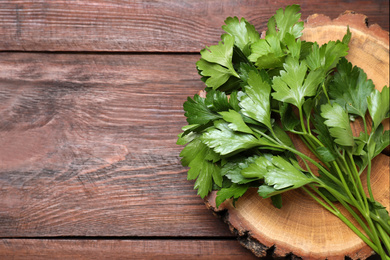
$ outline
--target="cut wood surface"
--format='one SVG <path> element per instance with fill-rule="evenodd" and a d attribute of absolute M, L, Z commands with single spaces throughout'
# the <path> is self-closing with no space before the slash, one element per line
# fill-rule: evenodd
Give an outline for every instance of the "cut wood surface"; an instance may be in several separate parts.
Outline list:
<path fill-rule="evenodd" d="M 274 257 L 284 257 L 292 254 L 305 259 L 343 259 L 347 256 L 353 259 L 365 259 L 373 254 L 372 250 L 353 232 L 340 220 L 329 212 L 325 210 L 303 191 L 299 190 L 290 191 L 282 195 L 283 203 L 282 209 L 275 208 L 270 199 L 262 199 L 258 194 L 256 189 L 252 189 L 236 202 L 234 207 L 230 201 L 223 204 L 216 210 L 215 205 L 215 192 L 208 197 L 208 204 L 211 209 L 220 213 L 236 235 L 246 238 L 239 241 L 258 256 L 265 256 L 270 248 L 274 248 Z M 380 155 L 373 160 L 372 179 L 372 185 L 375 198 L 389 209 L 390 200 L 389 187 L 389 158 L 385 155 Z M 340 209 L 343 213 L 351 218 L 346 210 Z M 352 223 L 358 225 L 357 221 Z"/>
<path fill-rule="evenodd" d="M 365 259 L 373 254 L 372 250 L 351 230 L 340 220 L 322 207 L 303 191 L 295 190 L 282 194 L 283 204 L 282 209 L 278 209 L 273 206 L 271 200 L 260 198 L 255 189 L 248 192 L 233 205 L 231 201 L 227 201 L 218 208 L 215 208 L 215 191 L 210 195 L 206 202 L 209 208 L 216 212 L 219 212 L 235 234 L 246 237 L 241 243 L 259 256 L 265 256 L 268 249 L 274 248 L 274 257 L 284 257 L 291 254 L 306 259 L 343 259 L 347 256 L 353 259 Z M 342 39 L 349 25 L 352 35 L 349 53 L 347 57 L 352 64 L 360 67 L 367 73 L 367 77 L 372 80 L 379 90 L 385 85 L 389 86 L 389 34 L 377 26 L 367 27 L 364 15 L 347 12 L 333 21 L 328 17 L 321 15 L 314 15 L 308 18 L 302 38 L 308 41 L 317 41 L 320 45 L 330 40 Z M 381 153 L 373 161 L 371 183 L 375 199 L 390 210 L 390 201 L 389 156 Z M 298 150 L 307 152 L 299 138 L 295 137 L 293 141 Z M 339 209 L 347 216 L 352 219 L 347 210 Z M 363 186 L 366 179 L 362 173 Z M 357 227 L 357 222 L 352 220 Z"/>
<path fill-rule="evenodd" d="M 305 1 L 293 1 L 223 0 L 179 1 L 175 0 L 147 1 L 116 1 L 91 0 L 79 1 L 45 0 L 32 1 L 22 0 L 1 0 L 0 5 L 0 50 L 39 51 L 91 51 L 174 52 L 198 52 L 207 45 L 216 44 L 222 32 L 221 27 L 226 17 L 233 16 L 244 17 L 260 30 L 266 28 L 266 23 L 276 10 L 286 5 L 299 3 L 302 7 L 302 20 L 314 13 L 321 13 L 334 18 L 346 10 L 352 10 L 370 17 L 369 23 L 377 23 L 385 29 L 389 30 L 389 4 L 388 0 L 372 1 L 349 1 L 345 0 Z"/>

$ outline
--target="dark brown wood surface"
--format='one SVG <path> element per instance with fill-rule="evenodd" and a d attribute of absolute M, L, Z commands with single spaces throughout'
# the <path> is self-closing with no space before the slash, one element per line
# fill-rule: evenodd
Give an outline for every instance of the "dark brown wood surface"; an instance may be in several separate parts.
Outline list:
<path fill-rule="evenodd" d="M 260 30 L 264 29 L 268 19 L 276 9 L 294 1 L 172 1 L 121 1 L 117 0 L 73 1 L 7 1 L 0 1 L 0 110 L 0 259 L 143 259 L 252 259 L 253 255 L 239 244 L 223 222 L 212 215 L 193 189 L 193 182 L 186 180 L 186 169 L 180 165 L 179 153 L 182 148 L 174 144 L 181 127 L 186 124 L 182 107 L 184 100 L 204 88 L 195 68 L 199 50 L 218 41 L 224 19 L 229 16 L 245 17 Z M 302 1 L 302 19 L 313 13 L 322 13 L 334 18 L 347 9 L 368 15 L 368 24 L 376 23 L 389 31 L 389 1 Z"/>
<path fill-rule="evenodd" d="M 0 5 L 0 50 L 67 51 L 115 51 L 148 52 L 152 51 L 175 52 L 197 52 L 206 45 L 215 44 L 220 38 L 222 25 L 227 16 L 233 16 L 244 17 L 251 22 L 259 29 L 264 29 L 268 20 L 276 10 L 288 4 L 301 3 L 303 19 L 314 13 L 321 13 L 329 16 L 333 19 L 346 10 L 350 10 L 367 15 L 370 23 L 377 23 L 387 30 L 389 29 L 389 5 L 388 0 L 373 1 L 345 1 L 338 0 L 314 1 L 308 0 L 304 1 L 224 0 L 187 0 L 181 1 L 175 0 L 147 1 L 135 0 L 128 1 L 120 0 L 94 0 L 74 1 L 52 0 L 1 0 Z"/>
<path fill-rule="evenodd" d="M 243 247 L 233 240 L 214 240 L 180 239 L 155 240 L 149 239 L 129 240 L 123 239 L 111 240 L 97 239 L 91 240 L 61 239 L 55 240 L 41 239 L 37 240 L 27 239 L 3 239 L 0 243 L 0 259 L 49 259 L 53 260 L 74 259 L 89 259 L 94 260 L 99 259 L 105 259 L 109 260 L 116 259 L 175 259 L 179 260 L 186 259 L 196 260 L 200 259 L 205 260 L 225 260 L 244 259 L 253 260 L 257 258 L 248 250 Z"/>
<path fill-rule="evenodd" d="M 49 236 L 230 236 L 228 230 L 204 209 L 204 205 L 192 190 L 193 183 L 186 180 L 186 169 L 181 166 L 178 155 L 182 147 L 174 145 L 181 128 L 185 123 L 182 110 L 183 101 L 202 87 L 192 66 L 198 57 L 183 55 L 107 55 L 20 53 L 1 53 L 0 128 L 0 166 L 1 172 L 0 235 L 8 237 Z"/>

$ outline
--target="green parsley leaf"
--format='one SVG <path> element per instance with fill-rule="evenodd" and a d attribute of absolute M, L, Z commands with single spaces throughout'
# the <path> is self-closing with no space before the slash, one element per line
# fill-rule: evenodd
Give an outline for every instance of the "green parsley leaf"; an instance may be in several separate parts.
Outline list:
<path fill-rule="evenodd" d="M 246 86 L 249 85 L 248 81 L 250 77 L 250 75 L 249 77 L 250 72 L 255 73 L 261 76 L 262 80 L 270 85 L 272 84 L 272 81 L 270 76 L 267 72 L 267 71 L 263 69 L 259 70 L 251 63 L 243 63 L 243 62 L 239 64 L 238 68 L 240 76 L 240 78 L 242 82 L 241 84 L 243 89 L 245 89 Z"/>
<path fill-rule="evenodd" d="M 333 141 L 332 137 L 329 132 L 327 125 L 325 124 L 325 120 L 320 114 L 316 113 L 312 122 L 315 127 L 316 128 L 312 131 L 318 134 L 317 137 L 318 139 L 331 153 L 333 157 L 337 157 L 337 153 L 335 149 L 334 148 L 335 144 Z"/>
<path fill-rule="evenodd" d="M 265 39 L 261 39 L 258 41 L 251 45 L 251 55 L 247 58 L 251 61 L 254 62 L 258 69 L 267 69 L 281 67 L 284 61 L 286 55 L 284 51 L 282 50 L 280 40 L 274 35 L 266 35 Z"/>
<path fill-rule="evenodd" d="M 351 63 L 344 58 L 342 58 L 337 66 L 337 71 L 334 76 L 333 80 L 329 87 L 329 96 L 342 106 L 347 108 L 348 112 L 363 117 L 365 116 L 367 109 L 367 98 L 374 89 L 375 87 L 371 80 L 367 80 L 367 76 L 364 71 L 356 66 L 353 67 Z"/>
<path fill-rule="evenodd" d="M 233 48 L 234 42 L 234 37 L 230 35 L 223 35 L 223 41 L 221 41 L 216 45 L 207 47 L 200 52 L 201 54 L 202 59 L 203 59 L 211 63 L 215 63 L 220 65 L 226 68 L 228 68 L 229 72 L 234 76 L 239 77 L 235 70 L 234 69 L 232 63 Z"/>
<path fill-rule="evenodd" d="M 209 147 L 214 149 L 214 151 L 222 155 L 226 155 L 239 152 L 245 150 L 264 144 L 261 140 L 256 138 L 252 135 L 244 133 L 235 132 L 230 128 L 228 123 L 222 120 L 214 121 L 214 126 L 206 130 L 202 135 L 201 140 Z"/>
<path fill-rule="evenodd" d="M 200 59 L 196 64 L 198 69 L 200 70 L 200 74 L 205 77 L 205 84 L 209 87 L 213 89 L 217 89 L 218 88 L 228 81 L 232 74 L 228 69 L 218 64 L 209 62 L 203 59 Z"/>
<path fill-rule="evenodd" d="M 307 56 L 311 53 L 313 46 L 314 43 L 313 42 L 301 41 L 301 45 L 300 56 L 299 54 L 300 59 L 306 59 Z M 300 40 L 299 38 L 297 41 Z"/>
<path fill-rule="evenodd" d="M 300 5 L 292 5 L 290 6 L 286 6 L 284 10 L 281 8 L 276 11 L 276 14 L 269 20 L 271 21 L 275 19 L 277 30 L 278 28 L 279 38 L 280 40 L 284 39 L 285 35 L 288 33 L 292 35 L 296 38 L 298 38 L 302 35 L 302 31 L 304 27 L 304 22 L 298 22 L 301 16 L 300 11 Z M 272 23 L 268 23 L 268 29 L 267 34 L 275 34 L 275 28 Z"/>
<path fill-rule="evenodd" d="M 242 80 L 238 78 L 234 77 L 230 77 L 228 80 L 219 87 L 218 86 L 218 90 L 223 92 L 227 94 L 233 91 L 237 90 L 241 88 Z"/>
<path fill-rule="evenodd" d="M 229 128 L 235 131 L 243 132 L 244 133 L 253 134 L 253 131 L 247 126 L 242 117 L 241 114 L 234 110 L 230 110 L 227 112 L 219 112 L 220 115 L 222 115 L 224 120 L 230 123 L 229 126 Z"/>
<path fill-rule="evenodd" d="M 375 151 L 373 157 L 374 157 L 380 154 L 384 149 L 390 145 L 390 130 L 386 130 L 382 135 L 377 135 L 379 136 L 375 139 Z M 377 131 L 379 128 L 378 126 Z"/>
<path fill-rule="evenodd" d="M 239 78 L 239 76 L 235 70 L 232 63 L 233 48 L 234 42 L 234 37 L 227 34 L 223 36 L 223 40 L 218 43 L 218 45 L 211 46 L 202 50 L 201 51 L 201 59 L 197 63 L 197 67 L 201 75 L 207 77 L 205 81 L 206 85 L 211 88 L 216 89 L 226 82 L 230 76 L 233 76 Z"/>
<path fill-rule="evenodd" d="M 271 196 L 272 203 L 276 208 L 281 209 L 282 207 L 282 198 L 281 194 L 277 194 L 273 196 Z"/>
<path fill-rule="evenodd" d="M 260 35 L 253 25 L 252 25 L 242 17 L 240 21 L 237 17 L 231 18 L 233 17 L 228 17 L 225 21 L 225 25 L 222 26 L 222 29 L 231 35 L 234 36 L 235 41 L 235 45 L 241 49 L 243 51 L 245 50 L 247 46 L 259 40 L 260 39 Z M 244 53 L 248 56 L 250 54 L 246 53 Z"/>
<path fill-rule="evenodd" d="M 233 203 L 239 198 L 243 195 L 245 194 L 249 187 L 249 185 L 244 185 L 232 184 L 231 186 L 227 188 L 223 188 L 217 192 L 216 203 L 216 207 L 218 208 L 224 201 L 228 199 L 233 198 Z"/>
<path fill-rule="evenodd" d="M 276 195 L 281 193 L 281 192 L 274 188 L 265 184 L 262 184 L 258 189 L 258 194 L 263 198 L 268 198 Z"/>
<path fill-rule="evenodd" d="M 330 41 L 320 47 L 315 42 L 312 46 L 312 51 L 306 58 L 307 63 L 308 67 L 312 70 L 316 70 L 317 69 L 322 68 L 323 71 L 327 72 L 335 68 L 341 57 L 345 57 L 348 53 L 349 48 L 348 45 L 341 41 Z"/>
<path fill-rule="evenodd" d="M 388 130 L 384 131 L 384 129 L 383 124 L 380 124 L 372 134 L 372 136 L 369 140 L 368 144 L 367 145 L 367 150 L 370 158 L 374 158 L 375 157 L 380 153 L 388 146 L 390 145 L 390 130 Z"/>
<path fill-rule="evenodd" d="M 290 54 L 293 58 L 298 59 L 300 58 L 301 50 L 301 40 L 299 39 L 296 40 L 293 34 L 287 33 L 285 36 L 285 41 Z"/>
<path fill-rule="evenodd" d="M 187 118 L 187 122 L 190 124 L 206 124 L 210 121 L 212 121 L 220 118 L 222 117 L 218 114 L 210 110 L 205 103 L 206 99 L 201 97 L 197 94 L 196 94 L 192 100 L 189 96 L 187 100 L 183 105 L 183 107 L 186 112 L 185 111 L 185 115 Z"/>
<path fill-rule="evenodd" d="M 382 204 L 377 201 L 370 201 L 369 199 L 368 204 L 369 202 L 370 211 L 373 212 L 377 212 L 377 214 L 383 222 L 388 223 L 386 224 L 390 225 L 390 217 L 389 213 L 386 208 Z"/>
<path fill-rule="evenodd" d="M 222 176 L 229 175 L 235 175 L 240 174 L 241 170 L 245 169 L 246 168 L 255 161 L 258 157 L 257 155 L 249 156 L 248 157 L 239 155 L 237 156 L 232 158 L 222 166 L 221 172 Z"/>
<path fill-rule="evenodd" d="M 247 116 L 263 124 L 270 129 L 272 128 L 270 116 L 271 112 L 270 109 L 270 94 L 271 88 L 267 82 L 263 81 L 262 77 L 257 73 L 253 71 L 250 71 L 248 77 L 248 86 L 245 87 L 245 91 L 246 95 L 241 98 L 239 105 L 242 109 L 242 113 Z"/>
<path fill-rule="evenodd" d="M 223 92 L 218 90 L 210 90 L 206 95 L 205 104 L 208 109 L 214 112 L 218 112 L 227 110 L 231 108 L 229 103 L 227 95 Z"/>
<path fill-rule="evenodd" d="M 316 151 L 319 156 L 321 160 L 321 161 L 326 162 L 330 162 L 336 160 L 336 156 L 329 148 L 322 146 L 316 148 Z"/>
<path fill-rule="evenodd" d="M 259 157 L 255 155 L 254 156 L 246 157 L 241 157 L 241 156 L 232 160 L 231 160 L 223 166 L 221 170 L 221 174 L 222 176 L 226 176 L 232 183 L 243 184 L 251 182 L 260 179 L 256 177 L 251 177 L 249 178 L 245 177 L 240 173 L 252 164 L 254 163 L 254 161 Z"/>
<path fill-rule="evenodd" d="M 311 177 L 306 176 L 306 175 L 296 168 L 289 162 L 284 159 L 280 156 L 273 156 L 272 159 L 272 163 L 275 167 L 268 167 L 268 171 L 265 175 L 265 183 L 270 186 L 278 190 L 289 188 L 291 189 L 294 188 L 294 189 L 305 185 L 313 181 Z"/>
<path fill-rule="evenodd" d="M 198 162 L 203 159 L 208 160 L 215 162 L 219 160 L 219 155 L 215 153 L 212 149 L 208 149 L 208 147 L 204 144 L 203 144 L 199 138 L 195 138 L 189 143 L 183 149 L 180 154 L 181 158 L 182 156 L 181 162 L 183 166 L 190 166 L 190 163 L 195 160 L 198 160 Z M 194 171 L 194 175 L 193 176 L 190 172 L 190 179 L 195 179 L 197 175 L 196 171 Z M 201 155 L 200 158 L 196 156 Z"/>
<path fill-rule="evenodd" d="M 294 145 L 291 139 L 285 131 L 280 127 L 276 124 L 274 124 L 273 129 L 273 131 L 276 137 L 285 145 L 290 147 L 294 147 Z"/>
<path fill-rule="evenodd" d="M 342 44 L 343 43 L 346 45 L 348 45 L 350 42 L 352 35 L 350 31 L 349 26 L 347 26 L 347 32 L 344 36 L 342 40 Z"/>
<path fill-rule="evenodd" d="M 240 174 L 244 177 L 249 179 L 254 178 L 262 179 L 267 171 L 267 167 L 272 166 L 272 162 L 265 157 L 263 156 L 259 156 L 254 162 L 250 164 L 245 168 L 241 170 Z"/>
<path fill-rule="evenodd" d="M 200 162 L 200 165 L 196 165 L 195 163 L 191 163 L 190 166 L 190 171 L 194 169 L 198 169 L 198 167 L 202 167 L 201 168 L 198 173 L 197 178 L 194 185 L 194 189 L 198 189 L 198 195 L 200 195 L 202 199 L 203 198 L 208 195 L 211 190 L 212 190 L 213 184 L 212 179 L 219 186 L 223 185 L 222 184 L 222 178 L 220 175 L 220 170 L 219 166 L 215 164 L 205 160 L 204 160 Z"/>
<path fill-rule="evenodd" d="M 183 132 L 178 135 L 177 145 L 185 145 L 190 142 L 196 138 L 200 136 L 200 134 L 196 132 L 192 131 L 198 129 L 200 125 L 196 124 L 192 124 L 194 125 L 187 125 L 187 126 L 182 128 Z"/>
<path fill-rule="evenodd" d="M 213 162 L 219 160 L 219 156 L 213 151 L 201 142 L 199 138 L 196 138 L 184 147 L 180 155 L 182 157 L 181 161 L 183 166 L 189 166 L 188 177 L 187 175 L 188 180 L 192 180 L 197 179 L 195 183 L 195 189 L 198 189 L 198 193 L 202 198 L 206 196 L 212 189 L 213 181 L 220 186 L 222 185 L 222 177 L 220 173 L 220 169 L 218 165 Z"/>
<path fill-rule="evenodd" d="M 276 14 L 270 19 L 267 25 L 268 29 L 266 33 L 265 39 L 260 39 L 251 45 L 251 55 L 248 57 L 250 61 L 255 62 L 257 67 L 260 69 L 264 69 L 277 68 L 282 66 L 287 54 L 286 52 L 287 48 L 294 58 L 299 56 L 301 45 L 300 40 L 296 41 L 294 40 L 302 35 L 303 26 L 303 22 L 298 22 L 301 15 L 299 12 L 300 8 L 298 5 L 293 5 L 285 7 L 285 10 L 281 9 L 277 10 Z"/>
<path fill-rule="evenodd" d="M 309 177 L 296 168 L 289 162 L 279 156 L 272 157 L 272 162 L 273 166 L 269 166 L 267 171 L 264 176 L 265 184 L 260 186 L 258 192 L 263 198 L 267 198 L 279 194 L 288 190 L 295 189 L 303 186 L 314 181 L 313 177 Z"/>
<path fill-rule="evenodd" d="M 307 69 L 308 69 L 306 64 L 304 61 L 300 62 L 296 59 L 292 58 L 288 58 L 285 63 L 279 77 L 274 77 L 272 86 L 275 91 L 272 95 L 275 99 L 280 101 L 289 103 L 301 108 L 304 102 L 304 97 L 312 96 L 316 95 L 317 89 L 319 84 L 323 81 L 322 72 L 318 70 L 316 71 L 310 71 L 306 78 Z"/>
<path fill-rule="evenodd" d="M 238 95 L 240 94 L 238 94 L 239 92 L 237 91 L 233 91 L 230 95 L 229 101 L 229 105 L 236 111 L 240 111 Z"/>
<path fill-rule="evenodd" d="M 299 119 L 297 117 L 293 112 L 291 105 L 287 103 L 283 103 L 281 101 L 279 104 L 279 108 L 281 120 L 282 125 L 283 129 L 288 131 L 295 130 L 295 127 L 299 125 L 300 123 Z"/>
<path fill-rule="evenodd" d="M 390 96 L 389 89 L 386 85 L 384 88 L 383 86 L 382 92 L 377 91 L 379 90 L 374 90 L 371 94 L 367 99 L 368 109 L 373 122 L 373 127 L 375 130 L 384 119 L 389 117 L 390 104 L 389 101 Z"/>
<path fill-rule="evenodd" d="M 324 122 L 329 128 L 330 135 L 335 138 L 335 142 L 340 145 L 345 146 L 354 146 L 354 140 L 351 127 L 349 121 L 349 117 L 347 111 L 338 104 L 334 103 L 333 105 L 327 104 L 321 106 L 321 116 L 327 120 Z"/>

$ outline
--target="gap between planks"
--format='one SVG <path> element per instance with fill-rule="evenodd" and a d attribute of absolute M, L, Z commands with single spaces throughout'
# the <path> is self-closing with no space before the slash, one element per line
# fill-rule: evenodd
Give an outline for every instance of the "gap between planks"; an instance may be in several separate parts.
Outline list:
<path fill-rule="evenodd" d="M 225 241 L 227 240 L 232 241 L 236 241 L 238 237 L 232 236 L 218 236 L 220 237 L 212 236 L 197 237 L 195 236 L 137 236 L 51 236 L 43 236 L 41 237 L 0 237 L 0 240 L 119 240 L 124 241 L 129 240 L 127 241 L 144 240 L 179 240 L 186 241 L 184 240 L 199 241 Z"/>
<path fill-rule="evenodd" d="M 170 55 L 174 56 L 191 55 L 200 55 L 201 48 L 200 47 L 198 51 L 188 51 L 184 52 L 172 51 L 114 51 L 116 50 L 108 51 L 84 51 L 86 50 L 80 51 L 37 51 L 31 50 L 27 51 L 17 50 L 0 50 L 0 53 L 12 53 L 35 54 L 64 54 L 75 55 L 79 54 L 86 55 L 150 55 Z"/>

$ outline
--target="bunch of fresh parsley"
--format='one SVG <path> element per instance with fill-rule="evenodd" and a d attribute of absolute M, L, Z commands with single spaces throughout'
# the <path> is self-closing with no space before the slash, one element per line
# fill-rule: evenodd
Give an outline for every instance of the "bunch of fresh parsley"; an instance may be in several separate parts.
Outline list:
<path fill-rule="evenodd" d="M 216 201 L 217 206 L 227 199 L 237 200 L 251 187 L 257 187 L 260 197 L 271 198 L 275 206 L 280 208 L 282 204 L 280 193 L 300 187 L 324 207 L 339 218 L 384 259 L 389 259 L 390 245 L 390 218 L 386 208 L 374 199 L 370 184 L 371 160 L 390 144 L 389 130 L 384 131 L 382 121 L 389 116 L 389 89 L 386 85 L 381 92 L 375 89 L 373 82 L 369 80 L 363 70 L 349 63 L 345 57 L 348 53 L 351 36 L 349 28 L 341 41 L 330 41 L 320 47 L 317 43 L 300 40 L 305 23 L 300 22 L 300 6 L 292 5 L 280 10 L 268 21 L 265 37 L 261 38 L 255 27 L 243 18 L 227 18 L 222 28 L 226 33 L 221 36 L 222 41 L 201 51 L 201 58 L 196 65 L 205 85 L 206 97 L 196 95 L 183 103 L 188 124 L 179 136 L 178 144 L 186 145 L 181 152 L 182 164 L 189 167 L 188 180 L 196 180 L 195 188 L 203 199 L 211 190 L 218 190 Z M 320 162 L 297 150 L 290 138 L 291 134 L 298 135 Z M 335 202 L 340 202 L 358 222 L 361 228 L 357 227 L 335 207 Z M 350 124 L 355 118 L 363 121 L 364 129 L 359 136 L 354 136 Z M 368 195 L 364 191 L 360 176 L 365 169 L 367 173 Z M 298 159 L 306 166 L 300 166 Z"/>

